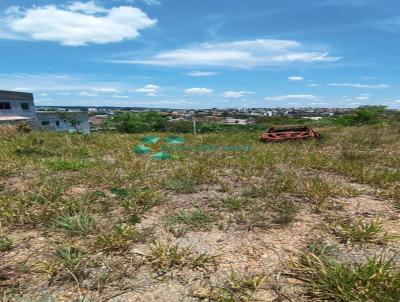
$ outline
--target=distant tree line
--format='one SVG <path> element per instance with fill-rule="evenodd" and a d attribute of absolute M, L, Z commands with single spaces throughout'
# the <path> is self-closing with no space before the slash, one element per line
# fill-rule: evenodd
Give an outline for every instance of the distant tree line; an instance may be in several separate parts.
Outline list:
<path fill-rule="evenodd" d="M 277 116 L 275 117 L 260 117 L 255 120 L 255 124 L 245 125 L 229 125 L 217 123 L 211 123 L 197 122 L 197 129 L 199 133 L 214 132 L 243 131 L 261 131 L 274 125 L 307 124 L 317 126 L 355 126 L 392 123 L 400 124 L 400 112 L 387 110 L 385 106 L 362 106 L 347 114 L 325 117 L 319 120 L 313 120 L 296 117 Z M 171 122 L 165 117 L 156 112 L 123 112 L 115 115 L 105 120 L 103 124 L 104 129 L 115 130 L 124 133 L 138 133 L 156 131 L 166 131 L 182 133 L 193 132 L 193 125 L 191 121 L 177 121 Z"/>

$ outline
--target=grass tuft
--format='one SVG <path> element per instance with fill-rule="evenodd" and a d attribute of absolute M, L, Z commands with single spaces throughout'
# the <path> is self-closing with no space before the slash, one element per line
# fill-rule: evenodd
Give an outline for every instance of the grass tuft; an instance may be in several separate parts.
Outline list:
<path fill-rule="evenodd" d="M 400 300 L 400 269 L 395 263 L 393 258 L 387 260 L 384 256 L 370 258 L 366 262 L 353 264 L 349 263 L 340 263 L 328 257 L 318 256 L 310 252 L 306 252 L 300 256 L 301 261 L 298 267 L 298 277 L 305 282 L 311 300 L 316 301 L 360 302 L 369 301 L 383 301 L 394 302 Z"/>
<path fill-rule="evenodd" d="M 124 224 L 119 224 L 115 226 L 111 230 L 99 235 L 97 238 L 97 241 L 102 248 L 107 251 L 119 250 L 120 251 L 127 249 L 131 244 L 132 239 L 134 239 L 137 233 L 133 226 L 123 223 Z"/>
<path fill-rule="evenodd" d="M 9 238 L 4 236 L 0 236 L 0 252 L 4 252 L 10 250 L 11 250 L 12 246 L 12 242 Z"/>
<path fill-rule="evenodd" d="M 175 236 L 181 236 L 185 234 L 188 230 L 199 231 L 204 231 L 210 229 L 210 224 L 216 222 L 220 216 L 212 212 L 197 209 L 193 211 L 181 211 L 167 215 L 165 223 L 168 230 L 172 232 Z"/>
<path fill-rule="evenodd" d="M 86 235 L 90 233 L 94 229 L 95 225 L 95 221 L 94 217 L 89 214 L 85 212 L 81 212 L 83 213 L 67 214 L 55 220 L 56 226 L 69 232 L 73 234 L 80 235 Z"/>
<path fill-rule="evenodd" d="M 217 286 L 212 288 L 208 294 L 196 296 L 202 301 L 223 302 L 246 302 L 255 301 L 255 295 L 257 291 L 265 280 L 267 276 L 263 275 L 259 275 L 240 277 L 236 272 L 232 271 L 231 272 L 225 283 L 221 286 Z"/>
<path fill-rule="evenodd" d="M 335 234 L 341 238 L 347 243 L 381 243 L 390 239 L 388 235 L 384 233 L 384 230 L 382 226 L 382 223 L 378 220 L 367 222 L 363 221 L 359 219 L 353 220 L 349 219 L 339 223 L 337 228 L 335 230 Z"/>

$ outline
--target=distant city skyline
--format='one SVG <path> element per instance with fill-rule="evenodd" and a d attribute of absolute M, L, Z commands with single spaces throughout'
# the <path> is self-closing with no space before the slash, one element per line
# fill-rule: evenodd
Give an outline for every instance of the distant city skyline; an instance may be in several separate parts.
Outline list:
<path fill-rule="evenodd" d="M 0 4 L 0 89 L 33 92 L 37 106 L 107 106 L 173 108 L 221 108 L 328 107 L 351 108 L 363 105 L 383 105 L 400 110 L 400 2 L 396 0 L 284 0 L 278 1 L 256 0 L 249 1 L 231 0 L 124 0 L 100 1 L 20 0 L 3 0 Z"/>

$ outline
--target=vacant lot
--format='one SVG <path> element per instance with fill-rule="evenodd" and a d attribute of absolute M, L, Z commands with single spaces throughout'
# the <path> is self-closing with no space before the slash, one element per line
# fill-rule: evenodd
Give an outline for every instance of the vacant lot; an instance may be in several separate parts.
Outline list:
<path fill-rule="evenodd" d="M 113 133 L 101 133 L 88 136 L 48 133 L 2 134 L 0 145 L 0 300 L 9 301 L 213 301 L 222 302 L 255 301 L 400 301 L 399 241 L 400 177 L 400 128 L 372 127 L 319 129 L 323 135 L 323 140 L 291 143 L 263 144 L 258 141 L 259 133 L 184 135 L 186 150 L 175 152 L 171 160 L 157 161 L 146 155 L 137 155 L 131 150 L 144 135 L 125 135 Z M 249 146 L 250 150 L 207 150 L 198 147 L 205 144 L 216 146 Z M 162 141 L 151 146 L 155 152 L 161 150 Z"/>

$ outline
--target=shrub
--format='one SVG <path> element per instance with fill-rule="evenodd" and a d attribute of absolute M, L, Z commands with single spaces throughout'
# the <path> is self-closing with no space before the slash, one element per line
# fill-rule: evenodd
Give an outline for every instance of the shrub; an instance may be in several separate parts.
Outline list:
<path fill-rule="evenodd" d="M 117 114 L 110 118 L 104 121 L 104 126 L 108 128 L 115 128 L 117 131 L 125 133 L 138 133 L 142 132 L 155 131 L 164 129 L 166 121 L 166 118 L 162 116 L 155 112 L 139 112 L 137 113 L 125 112 L 123 113 Z"/>

